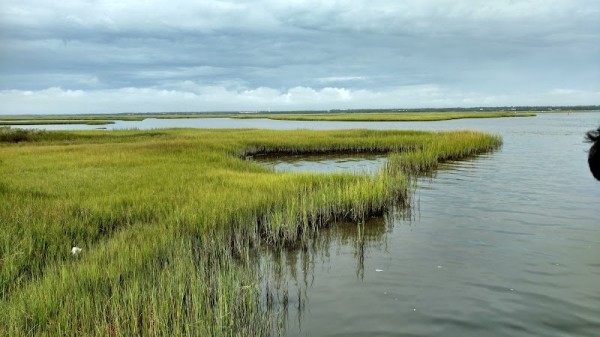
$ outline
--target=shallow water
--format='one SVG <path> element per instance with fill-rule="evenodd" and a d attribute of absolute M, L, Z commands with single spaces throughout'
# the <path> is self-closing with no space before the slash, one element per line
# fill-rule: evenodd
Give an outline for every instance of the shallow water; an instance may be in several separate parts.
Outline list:
<path fill-rule="evenodd" d="M 374 174 L 381 170 L 387 160 L 385 155 L 354 154 L 348 155 L 296 155 L 274 156 L 260 158 L 254 158 L 259 162 L 273 169 L 278 172 L 307 172 L 330 173 L 341 172 Z"/>
<path fill-rule="evenodd" d="M 591 178 L 586 161 L 588 144 L 582 142 L 584 132 L 600 125 L 600 114 L 576 115 L 547 115 L 527 120 L 474 120 L 453 125 L 495 132 L 503 135 L 504 143 L 502 150 L 467 161 L 447 164 L 432 178 L 420 178 L 411 215 L 373 219 L 361 229 L 355 224 L 345 224 L 322 231 L 306 250 L 293 250 L 274 260 L 285 266 L 289 292 L 298 296 L 291 301 L 288 322 L 288 336 L 463 336 L 467 335 L 484 336 L 600 336 L 600 183 Z"/>
<path fill-rule="evenodd" d="M 147 120 L 143 122 L 119 122 L 107 128 L 206 127 L 292 129 L 344 129 L 351 128 L 440 130 L 469 128 L 499 134 L 505 139 L 501 150 L 466 161 L 446 164 L 434 177 L 420 179 L 414 197 L 414 208 L 409 215 L 393 214 L 371 220 L 362 227 L 352 224 L 342 224 L 322 231 L 307 248 L 285 252 L 277 258 L 265 254 L 263 263 L 279 262 L 286 268 L 283 277 L 290 293 L 288 336 L 600 336 L 600 183 L 594 180 L 588 170 L 586 158 L 589 145 L 583 142 L 583 133 L 600 125 L 600 113 L 575 113 L 569 114 L 543 114 L 532 118 L 474 119 L 437 122 L 310 122 L 214 119 L 182 120 Z M 332 166 L 322 165 L 316 169 L 327 171 Z M 77 129 L 75 125 L 66 125 L 66 129 Z M 47 130 L 59 126 L 42 126 Z"/>

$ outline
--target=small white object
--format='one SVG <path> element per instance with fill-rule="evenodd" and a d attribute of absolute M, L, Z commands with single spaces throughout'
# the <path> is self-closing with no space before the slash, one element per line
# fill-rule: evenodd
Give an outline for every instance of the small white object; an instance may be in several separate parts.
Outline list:
<path fill-rule="evenodd" d="M 440 265 L 438 265 L 437 268 L 440 269 L 443 267 Z"/>
<path fill-rule="evenodd" d="M 79 254 L 82 250 L 83 249 L 76 246 L 74 246 L 73 248 L 72 246 L 71 252 L 72 256 L 75 256 Z"/>
<path fill-rule="evenodd" d="M 376 272 L 381 272 L 384 270 L 380 269 L 375 269 Z"/>

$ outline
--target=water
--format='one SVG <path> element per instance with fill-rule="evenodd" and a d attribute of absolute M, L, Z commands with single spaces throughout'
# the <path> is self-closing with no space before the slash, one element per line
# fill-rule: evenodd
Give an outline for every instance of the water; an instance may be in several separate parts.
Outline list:
<path fill-rule="evenodd" d="M 419 180 L 413 212 L 408 216 L 393 214 L 370 220 L 363 228 L 353 224 L 342 224 L 321 232 L 306 249 L 289 250 L 276 258 L 266 254 L 263 260 L 281 262 L 290 297 L 287 332 L 290 336 L 600 336 L 600 182 L 595 181 L 589 172 L 586 159 L 589 146 L 582 141 L 584 133 L 600 125 L 600 113 L 577 113 L 573 114 L 542 114 L 534 118 L 478 119 L 420 123 L 312 122 L 213 119 L 185 120 L 149 120 L 142 122 L 119 122 L 107 128 L 214 127 L 241 128 L 255 127 L 277 129 L 342 129 L 351 128 L 440 130 L 469 128 L 503 135 L 504 145 L 499 151 L 467 161 L 447 164 L 434 176 Z M 42 126 L 48 130 L 58 126 Z"/>
<path fill-rule="evenodd" d="M 582 142 L 584 132 L 600 125 L 600 114 L 582 115 L 544 115 L 534 119 L 478 120 L 430 124 L 430 128 L 471 128 L 502 134 L 505 143 L 501 150 L 472 160 L 445 165 L 433 178 L 421 178 L 415 196 L 415 208 L 409 217 L 395 216 L 372 220 L 361 229 L 355 224 L 343 224 L 321 232 L 306 250 L 291 250 L 279 258 L 269 257 L 285 265 L 290 294 L 298 294 L 289 307 L 288 336 L 527 336 L 599 336 L 600 331 L 600 183 L 594 180 L 588 170 L 586 158 L 589 145 Z M 309 164 L 304 167 L 309 170 L 315 169 Z"/>
<path fill-rule="evenodd" d="M 385 155 L 355 154 L 347 154 L 343 155 L 294 155 L 259 157 L 254 159 L 279 172 L 311 172 L 330 173 L 339 172 L 362 173 L 375 174 L 382 168 L 387 160 Z"/>

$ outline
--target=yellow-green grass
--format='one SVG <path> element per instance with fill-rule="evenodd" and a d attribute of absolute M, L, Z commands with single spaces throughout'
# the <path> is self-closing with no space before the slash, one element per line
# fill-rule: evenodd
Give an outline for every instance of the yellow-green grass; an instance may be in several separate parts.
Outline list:
<path fill-rule="evenodd" d="M 119 120 L 126 121 L 140 121 L 146 118 L 152 118 L 152 115 L 130 115 L 108 114 L 81 114 L 79 115 L 15 115 L 1 116 L 0 119 L 3 123 L 20 122 L 28 122 L 28 124 L 35 124 L 35 122 L 52 121 L 61 122 L 76 121 L 81 123 L 87 121 L 100 121 L 102 122 Z"/>
<path fill-rule="evenodd" d="M 20 120 L 0 120 L 0 126 L 6 126 L 31 125 L 55 125 L 74 124 L 97 125 L 103 125 L 114 124 L 114 121 L 108 120 L 91 120 L 89 119 L 85 120 L 70 119 L 66 120 L 62 119 L 48 119 L 50 120 L 42 119 L 32 119 L 24 120 L 18 119 Z"/>
<path fill-rule="evenodd" d="M 236 115 L 231 113 L 191 113 L 187 114 L 175 113 L 162 113 L 158 114 L 152 113 L 138 113 L 134 114 L 90 114 L 68 115 L 59 115 L 5 116 L 0 117 L 0 125 L 33 125 L 56 124 L 88 124 L 92 125 L 107 124 L 111 124 L 115 121 L 142 121 L 149 118 L 166 119 L 206 118 L 219 118 L 230 117 Z"/>
<path fill-rule="evenodd" d="M 265 271 L 258 270 L 251 256 L 256 245 L 280 247 L 298 242 L 318 228 L 338 220 L 362 221 L 369 216 L 379 214 L 409 197 L 409 175 L 434 168 L 438 161 L 465 157 L 493 150 L 502 144 L 499 137 L 471 131 L 440 132 L 351 130 L 339 131 L 191 130 L 53 132 L 5 129 L 0 132 L 0 196 L 0 330 L 9 336 L 102 335 L 271 335 L 281 331 L 287 296 L 285 289 L 262 289 L 258 287 Z M 378 174 L 321 174 L 277 173 L 247 158 L 260 153 L 332 153 L 337 152 L 391 152 L 390 164 Z M 71 246 L 83 247 L 82 253 L 74 258 L 70 253 Z M 276 306 L 273 298 L 282 294 Z"/>
<path fill-rule="evenodd" d="M 107 124 L 117 121 L 141 121 L 148 118 L 165 119 L 210 118 L 234 118 L 241 119 L 264 118 L 276 120 L 332 121 L 437 121 L 470 118 L 530 117 L 537 115 L 533 112 L 496 111 L 474 112 L 457 111 L 453 112 L 402 112 L 390 111 L 388 112 L 363 112 L 341 113 L 216 113 L 142 113 L 126 115 L 120 114 L 80 115 L 16 116 L 5 116 L 0 119 L 0 125 L 32 125 L 55 124 Z"/>
<path fill-rule="evenodd" d="M 235 115 L 234 118 L 266 118 L 276 120 L 320 121 L 436 121 L 471 118 L 490 118 L 513 117 L 528 117 L 535 116 L 535 113 L 512 112 L 498 111 L 496 112 L 420 112 L 416 113 L 402 112 L 370 113 L 335 113 L 313 114 L 253 114 Z"/>

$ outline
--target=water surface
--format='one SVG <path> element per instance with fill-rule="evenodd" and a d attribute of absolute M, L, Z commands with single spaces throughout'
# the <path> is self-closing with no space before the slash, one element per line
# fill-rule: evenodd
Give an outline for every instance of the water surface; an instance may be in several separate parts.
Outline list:
<path fill-rule="evenodd" d="M 305 249 L 292 250 L 271 261 L 279 261 L 287 271 L 287 282 L 291 294 L 299 294 L 290 305 L 288 336 L 600 336 L 600 183 L 594 180 L 588 170 L 586 158 L 589 145 L 583 142 L 583 134 L 600 124 L 600 114 L 577 114 L 573 115 L 545 115 L 529 120 L 518 119 L 454 121 L 423 125 L 433 129 L 472 128 L 500 134 L 504 139 L 502 150 L 466 161 L 446 164 L 433 178 L 420 178 L 414 198 L 414 210 L 407 216 L 388 216 L 370 221 L 362 227 L 355 224 L 343 224 L 321 232 Z"/>
<path fill-rule="evenodd" d="M 386 161 L 386 156 L 379 154 L 375 155 L 371 154 L 349 154 L 337 155 L 333 154 L 321 155 L 308 155 L 303 154 L 299 155 L 288 155 L 260 157 L 254 159 L 268 167 L 270 167 L 279 172 L 306 172 L 329 173 L 342 172 L 375 174 L 382 169 Z"/>

